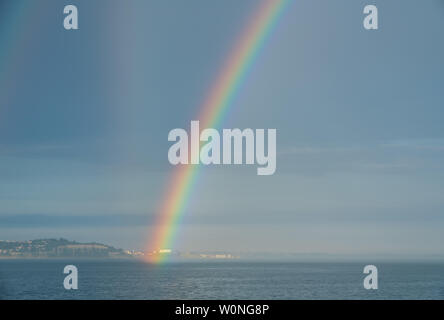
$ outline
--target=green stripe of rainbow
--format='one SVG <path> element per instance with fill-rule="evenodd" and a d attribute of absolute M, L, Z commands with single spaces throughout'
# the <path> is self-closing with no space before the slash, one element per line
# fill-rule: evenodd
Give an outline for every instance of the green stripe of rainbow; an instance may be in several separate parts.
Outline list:
<path fill-rule="evenodd" d="M 227 60 L 208 97 L 202 106 L 199 118 L 201 127 L 206 128 L 217 128 L 224 117 L 241 85 L 245 80 L 247 74 L 264 44 L 290 0 L 262 0 L 261 4 L 250 21 Z M 155 231 L 148 245 L 148 250 L 152 251 L 164 248 L 170 248 L 173 244 L 179 222 L 184 212 L 189 198 L 197 177 L 199 165 L 180 165 L 174 172 L 168 184 L 165 196 L 161 205 Z M 162 255 L 154 255 L 146 258 L 150 262 L 162 262 Z"/>

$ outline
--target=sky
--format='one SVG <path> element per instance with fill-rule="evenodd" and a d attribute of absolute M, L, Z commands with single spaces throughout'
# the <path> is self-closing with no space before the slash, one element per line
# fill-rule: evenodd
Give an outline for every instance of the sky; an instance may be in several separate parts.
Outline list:
<path fill-rule="evenodd" d="M 444 254 L 444 142 L 443 111 L 444 2 L 440 0 L 415 1 L 411 0 L 372 1 L 379 9 L 379 29 L 371 31 L 363 29 L 363 8 L 370 2 L 353 0 L 294 0 L 286 10 L 255 62 L 222 124 L 223 128 L 277 128 L 277 170 L 273 176 L 256 176 L 256 166 L 211 166 L 203 168 L 178 231 L 175 249 L 348 254 Z M 0 0 L 0 239 L 18 240 L 54 237 L 62 237 L 79 241 L 97 241 L 125 248 L 143 249 L 147 238 L 153 231 L 153 222 L 173 167 L 168 161 L 168 132 L 175 128 L 189 128 L 224 62 L 258 4 L 259 0 L 194 0 L 68 1 L 79 8 L 79 30 L 67 31 L 63 28 L 63 4 L 56 0 Z"/>

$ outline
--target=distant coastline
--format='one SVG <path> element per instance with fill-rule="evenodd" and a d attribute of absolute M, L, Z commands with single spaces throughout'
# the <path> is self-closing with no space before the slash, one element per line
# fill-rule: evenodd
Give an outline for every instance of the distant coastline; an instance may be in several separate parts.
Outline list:
<path fill-rule="evenodd" d="M 61 238 L 59 239 L 42 239 L 21 241 L 7 240 L 0 240 L 0 259 L 59 259 L 68 258 L 91 259 L 129 259 L 142 260 L 147 256 L 166 255 L 172 260 L 227 260 L 238 259 L 239 256 L 224 252 L 183 252 L 173 251 L 169 249 L 162 249 L 151 252 L 146 252 L 135 250 L 131 250 L 119 249 L 105 244 L 93 242 L 82 243 Z"/>
<path fill-rule="evenodd" d="M 444 263 L 444 254 L 390 254 L 386 253 L 366 255 L 368 254 L 361 254 L 302 253 L 280 252 L 238 252 L 216 251 L 185 251 L 181 252 L 169 249 L 161 249 L 151 252 L 145 252 L 138 250 L 129 250 L 116 248 L 102 243 L 92 242 L 82 243 L 61 238 L 59 239 L 43 239 L 19 241 L 11 240 L 0 240 L 0 260 L 23 259 L 104 259 L 121 259 L 138 261 L 143 260 L 154 255 L 168 255 L 168 261 L 238 261 L 301 262 L 382 262 L 386 261 L 395 262 L 433 262 Z"/>
<path fill-rule="evenodd" d="M 99 243 L 82 243 L 74 241 L 70 241 L 66 239 L 61 238 L 59 239 L 42 239 L 22 241 L 0 240 L 0 259 L 19 259 L 27 258 L 31 259 L 46 258 L 70 258 L 74 257 L 81 258 L 130 258 L 133 256 L 123 249 L 118 249 L 111 246 Z"/>

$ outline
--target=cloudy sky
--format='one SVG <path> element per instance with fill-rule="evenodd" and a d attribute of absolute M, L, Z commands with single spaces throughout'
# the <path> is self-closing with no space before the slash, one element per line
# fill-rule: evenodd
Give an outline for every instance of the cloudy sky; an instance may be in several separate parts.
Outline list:
<path fill-rule="evenodd" d="M 295 0 L 287 9 L 256 61 L 223 123 L 223 128 L 277 128 L 277 170 L 273 176 L 256 176 L 256 166 L 221 166 L 203 168 L 179 230 L 176 246 L 178 250 L 226 250 L 349 253 L 372 254 L 444 254 L 444 226 L 444 97 L 442 88 L 444 69 L 444 2 L 439 0 L 415 1 L 407 0 L 373 1 L 379 8 L 379 31 L 366 31 L 362 25 L 365 1 L 347 0 Z M 79 31 L 63 30 L 63 4 L 55 0 L 31 1 L 0 1 L 0 239 L 18 240 L 47 237 L 63 237 L 80 241 L 97 241 L 127 248 L 143 248 L 172 169 L 167 159 L 169 130 L 176 128 L 188 129 L 224 61 L 258 4 L 259 0 L 119 1 L 68 1 L 79 8 Z"/>

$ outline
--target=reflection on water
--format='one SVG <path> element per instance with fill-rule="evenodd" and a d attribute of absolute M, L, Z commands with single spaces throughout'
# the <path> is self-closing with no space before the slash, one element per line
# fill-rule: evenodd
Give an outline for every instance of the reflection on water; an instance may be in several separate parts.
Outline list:
<path fill-rule="evenodd" d="M 136 261 L 112 260 L 0 260 L 0 296 L 4 299 L 444 299 L 444 264 L 434 263 L 377 263 L 379 274 L 379 290 L 364 290 L 362 283 L 365 276 L 362 272 L 365 263 L 322 263 L 232 262 L 181 262 L 155 266 Z M 63 267 L 69 264 L 75 264 L 79 270 L 79 289 L 68 291 L 63 288 Z"/>

